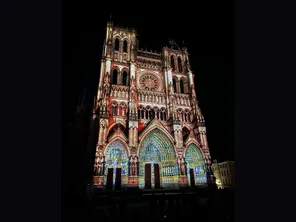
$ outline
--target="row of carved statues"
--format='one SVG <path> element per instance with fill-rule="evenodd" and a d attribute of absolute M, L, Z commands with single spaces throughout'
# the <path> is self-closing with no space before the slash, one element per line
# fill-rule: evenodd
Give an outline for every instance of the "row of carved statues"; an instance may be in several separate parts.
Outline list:
<path fill-rule="evenodd" d="M 186 96 L 184 96 L 176 95 L 174 102 L 176 105 L 192 106 L 191 105 L 189 96 L 184 97 Z"/>
<path fill-rule="evenodd" d="M 165 104 L 166 102 L 166 100 L 165 95 L 143 93 L 140 93 L 139 96 L 139 101 L 142 102 L 150 102 L 160 104 Z"/>
<path fill-rule="evenodd" d="M 151 94 L 143 93 L 139 93 L 139 101 L 142 102 L 150 102 L 158 104 L 166 104 L 166 100 L 165 95 Z M 189 96 L 186 97 L 177 95 L 176 96 L 173 104 L 186 106 L 190 107 L 191 105 Z M 124 91 L 116 90 L 112 90 L 111 92 L 111 96 L 113 97 L 125 99 L 128 99 L 128 92 L 123 90 Z"/>
<path fill-rule="evenodd" d="M 177 165 L 175 166 L 164 166 L 162 170 L 162 175 L 165 176 L 182 175 L 186 175 L 186 163 L 184 157 L 180 156 L 177 159 Z M 97 176 L 102 176 L 104 175 L 105 165 L 105 156 L 101 155 L 100 155 L 95 159 L 94 168 L 94 175 Z M 138 176 L 139 174 L 139 164 L 138 157 L 135 155 L 131 155 L 129 161 L 129 176 Z"/>
<path fill-rule="evenodd" d="M 128 92 L 127 91 L 123 91 L 122 89 L 122 91 L 118 90 L 111 90 L 111 96 L 114 97 L 128 99 Z"/>

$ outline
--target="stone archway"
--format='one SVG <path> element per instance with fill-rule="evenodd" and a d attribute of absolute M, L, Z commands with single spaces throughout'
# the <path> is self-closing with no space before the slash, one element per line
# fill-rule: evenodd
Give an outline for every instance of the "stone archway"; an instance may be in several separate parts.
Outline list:
<path fill-rule="evenodd" d="M 112 142 L 106 147 L 105 154 L 105 176 L 107 176 L 108 170 L 108 168 L 113 168 L 114 175 L 113 178 L 113 186 L 115 182 L 115 176 L 116 168 L 121 168 L 121 178 L 122 184 L 127 184 L 128 182 L 128 164 L 129 162 L 128 153 L 126 149 L 124 144 L 119 140 L 116 140 Z"/>
<path fill-rule="evenodd" d="M 187 171 L 188 181 L 190 181 L 190 169 L 193 169 L 194 175 L 195 184 L 197 185 L 200 184 L 207 184 L 207 179 L 206 170 L 205 161 L 203 157 L 202 153 L 198 147 L 194 144 L 193 143 L 189 145 L 187 149 L 186 148 L 185 160 L 187 164 Z"/>
<path fill-rule="evenodd" d="M 145 169 L 145 165 L 150 163 L 152 168 L 151 171 L 151 175 L 152 189 L 154 186 L 154 167 L 153 169 L 154 164 L 158 164 L 159 171 L 160 177 L 160 186 L 164 187 L 175 186 L 178 184 L 178 167 L 176 161 L 176 153 L 173 145 L 169 139 L 164 132 L 157 128 L 155 128 L 146 135 L 141 141 L 139 150 L 138 154 L 139 158 L 139 187 L 144 189 Z"/>

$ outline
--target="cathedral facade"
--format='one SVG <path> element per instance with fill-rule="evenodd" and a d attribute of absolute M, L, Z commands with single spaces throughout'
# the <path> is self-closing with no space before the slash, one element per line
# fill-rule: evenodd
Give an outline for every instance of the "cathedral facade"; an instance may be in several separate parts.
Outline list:
<path fill-rule="evenodd" d="M 138 49 L 136 29 L 123 28 L 114 26 L 112 22 L 107 22 L 106 37 L 104 43 L 101 63 L 100 78 L 93 117 L 99 120 L 99 130 L 94 167 L 93 185 L 97 187 L 104 186 L 109 182 L 115 184 L 116 178 L 120 176 L 120 183 L 124 186 L 134 186 L 142 188 L 172 187 L 206 185 L 210 183 L 211 158 L 207 142 L 205 122 L 197 101 L 194 82 L 194 74 L 191 72 L 187 49 L 174 46 L 161 48 L 161 53 Z"/>

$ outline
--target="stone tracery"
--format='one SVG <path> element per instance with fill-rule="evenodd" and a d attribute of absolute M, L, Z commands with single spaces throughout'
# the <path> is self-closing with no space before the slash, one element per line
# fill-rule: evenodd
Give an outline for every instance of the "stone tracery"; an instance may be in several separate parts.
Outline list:
<path fill-rule="evenodd" d="M 205 167 L 211 164 L 211 160 L 207 142 L 204 120 L 197 102 L 192 73 L 189 62 L 187 48 L 180 49 L 163 47 L 161 53 L 137 49 L 137 35 L 134 29 L 117 27 L 108 22 L 101 66 L 100 79 L 94 117 L 100 116 L 96 158 L 94 165 L 94 185 L 101 185 L 102 181 L 106 184 L 108 168 L 114 168 L 113 183 L 115 179 L 115 168 L 121 168 L 122 184 L 144 187 L 144 163 L 158 163 L 160 178 L 162 186 L 173 185 L 189 185 L 187 179 L 190 168 L 194 169 L 195 184 L 204 184 L 208 182 L 205 173 Z M 154 184 L 154 165 L 151 165 L 151 183 Z M 198 146 L 202 146 L 204 150 L 200 151 Z M 105 155 L 101 156 L 103 151 Z"/>
<path fill-rule="evenodd" d="M 105 162 L 106 160 L 105 167 L 105 175 L 107 175 L 108 171 L 107 172 L 108 168 L 114 168 L 112 169 L 121 168 L 121 172 L 123 177 L 128 175 L 128 155 L 127 151 L 121 141 L 117 140 L 113 142 L 106 148 L 105 157 Z M 127 184 L 127 181 L 123 181 L 123 183 L 126 182 Z"/>
<path fill-rule="evenodd" d="M 177 182 L 176 177 L 178 174 L 178 168 L 176 162 L 176 155 L 174 147 L 168 138 L 160 129 L 154 129 L 148 133 L 143 139 L 140 146 L 139 151 L 139 159 L 140 169 L 139 173 L 140 179 L 140 186 L 142 185 L 144 174 L 144 163 L 160 163 L 160 169 L 163 181 L 163 185 L 166 183 L 171 182 L 172 184 Z"/>
<path fill-rule="evenodd" d="M 207 179 L 205 165 L 205 161 L 201 152 L 199 148 L 194 144 L 190 144 L 187 149 L 186 152 L 185 159 L 187 163 L 187 174 L 189 178 L 190 176 L 190 169 L 193 169 L 196 180 L 195 179 L 196 184 L 202 184 L 207 182 Z"/>

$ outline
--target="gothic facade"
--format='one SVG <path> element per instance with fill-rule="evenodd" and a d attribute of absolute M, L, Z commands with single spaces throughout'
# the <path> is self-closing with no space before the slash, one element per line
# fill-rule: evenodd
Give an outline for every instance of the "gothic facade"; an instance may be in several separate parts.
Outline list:
<path fill-rule="evenodd" d="M 205 122 L 199 107 L 195 91 L 194 76 L 190 68 L 187 49 L 174 46 L 162 48 L 160 53 L 138 49 L 136 30 L 127 28 L 116 27 L 109 21 L 107 25 L 101 63 L 100 78 L 93 118 L 99 118 L 99 131 L 94 168 L 93 186 L 105 186 L 109 177 L 115 182 L 116 176 L 120 175 L 122 185 L 153 188 L 158 187 L 172 187 L 202 185 L 207 185 L 210 181 L 210 172 L 211 158 L 207 142 Z M 120 168 L 121 175 L 115 173 Z"/>

